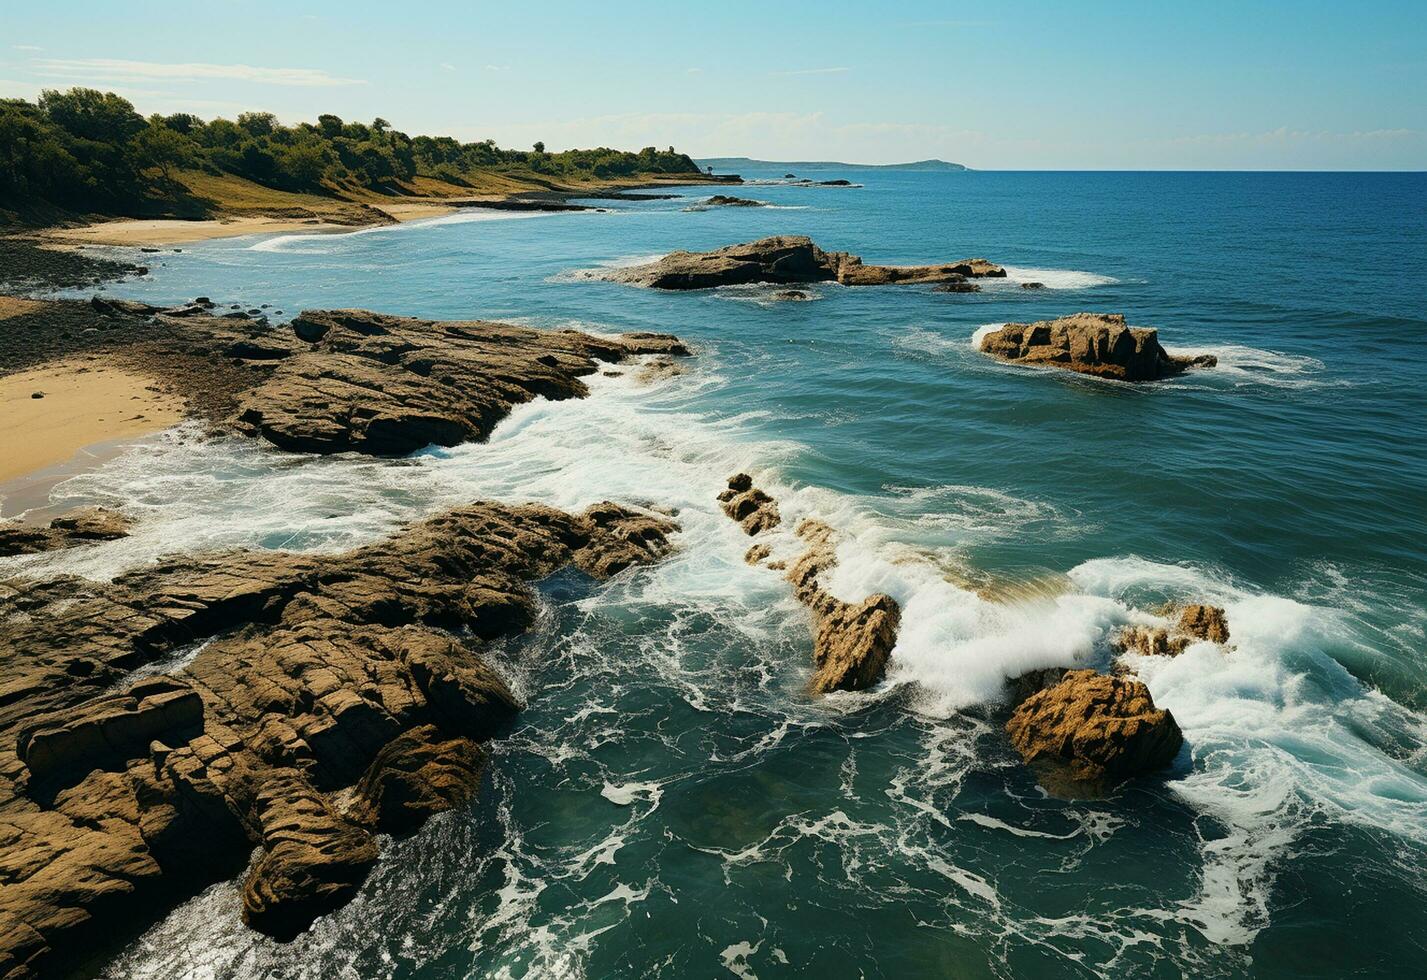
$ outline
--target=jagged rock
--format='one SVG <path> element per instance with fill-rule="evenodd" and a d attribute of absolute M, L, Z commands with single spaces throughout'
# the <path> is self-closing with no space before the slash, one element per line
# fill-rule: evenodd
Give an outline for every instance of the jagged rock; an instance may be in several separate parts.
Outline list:
<path fill-rule="evenodd" d="M 807 543 L 807 550 L 785 571 L 797 599 L 809 608 L 813 619 L 814 673 L 809 686 L 814 695 L 836 690 L 862 690 L 876 685 L 884 676 L 891 651 L 895 645 L 900 619 L 900 606 L 891 596 L 878 593 L 854 604 L 840 600 L 824 589 L 819 578 L 836 564 L 834 530 L 823 522 L 809 519 L 800 523 L 795 533 Z M 754 535 L 779 523 L 776 501 L 754 486 L 746 472 L 730 477 L 727 489 L 718 496 L 726 515 L 742 524 L 746 532 Z M 756 565 L 765 562 L 772 552 L 766 544 L 755 544 L 745 554 L 745 562 Z M 768 562 L 766 567 L 782 569 L 782 563 Z"/>
<path fill-rule="evenodd" d="M 725 513 L 731 518 L 739 522 L 746 534 L 755 535 L 777 526 L 781 521 L 776 502 L 764 492 L 752 486 L 751 479 L 747 474 L 740 473 L 730 478 L 728 488 L 719 494 L 718 499 Z"/>
<path fill-rule="evenodd" d="M 1045 288 L 1043 283 L 1036 281 L 1025 281 L 1020 284 L 1020 288 L 1026 290 L 1040 290 Z"/>
<path fill-rule="evenodd" d="M 511 407 L 539 396 L 554 400 L 583 396 L 588 392 L 580 377 L 596 372 L 598 361 L 620 361 L 638 354 L 685 356 L 689 351 L 673 336 L 643 333 L 612 340 L 572 331 L 544 331 L 498 323 L 430 321 L 350 310 L 304 312 L 291 322 L 292 332 L 300 342 L 291 355 L 276 359 L 270 373 L 245 395 L 237 413 L 238 428 L 292 451 L 327 453 L 353 450 L 374 455 L 404 455 L 432 444 L 446 446 L 485 438 Z"/>
<path fill-rule="evenodd" d="M 0 557 L 54 550 L 70 547 L 83 542 L 111 540 L 127 536 L 132 523 L 129 518 L 115 511 L 100 507 L 85 507 L 70 511 L 53 519 L 47 526 L 7 523 L 0 526 Z"/>
<path fill-rule="evenodd" d="M 649 264 L 603 271 L 599 278 L 657 289 L 686 290 L 764 282 L 790 284 L 835 281 L 845 285 L 870 285 L 948 282 L 967 277 L 1004 277 L 1005 270 L 982 259 L 970 259 L 954 263 L 924 266 L 886 266 L 864 265 L 860 257 L 843 252 L 825 252 L 805 236 L 778 236 L 701 253 L 677 251 Z"/>
<path fill-rule="evenodd" d="M 173 742 L 175 735 L 186 731 L 195 734 L 202 726 L 203 704 L 201 697 L 188 685 L 168 677 L 155 677 L 136 684 L 124 692 L 90 701 L 64 714 L 40 720 L 19 731 L 15 750 L 33 778 L 70 777 L 71 782 L 111 759 L 126 760 L 146 753 L 155 738 Z"/>
<path fill-rule="evenodd" d="M 281 940 L 289 940 L 308 928 L 314 919 L 348 902 L 378 858 L 378 846 L 370 833 L 335 814 L 328 803 L 293 770 L 269 776 L 255 794 L 254 811 L 261 829 L 264 852 L 242 887 L 242 915 L 248 926 Z"/>
<path fill-rule="evenodd" d="M 535 613 L 530 583 L 570 564 L 598 577 L 666 554 L 672 521 L 605 503 L 573 516 L 544 506 L 476 504 L 417 523 L 383 542 L 340 554 L 240 551 L 166 559 L 105 582 L 0 580 L 0 645 L 6 652 L 6 674 L 0 682 L 0 977 L 57 971 L 67 956 L 149 917 L 209 883 L 238 874 L 255 844 L 264 849 L 243 887 L 243 914 L 254 927 L 286 939 L 350 897 L 378 854 L 370 828 L 419 821 L 421 814 L 457 799 L 460 744 L 498 736 L 519 709 L 515 697 L 479 652 L 484 641 L 525 628 Z M 397 769 L 425 753 L 414 773 L 444 772 L 445 788 L 404 786 Z M 135 680 L 131 672 L 163 660 L 168 674 Z M 389 748 L 409 733 L 432 750 Z M 357 783 L 356 806 L 343 818 L 339 803 Z"/>
<path fill-rule="evenodd" d="M 1120 381 L 1149 381 L 1179 373 L 1190 367 L 1216 365 L 1215 356 L 1176 357 L 1169 354 L 1160 346 L 1155 328 L 1128 327 L 1122 314 L 1080 313 L 1058 319 L 1027 324 L 1011 323 L 982 337 L 980 351 L 999 358 L 1024 364 L 1057 367 Z"/>
<path fill-rule="evenodd" d="M 1120 651 L 1149 656 L 1177 656 L 1193 643 L 1206 641 L 1226 646 L 1230 637 L 1224 610 L 1215 606 L 1196 604 L 1184 607 L 1176 624 L 1171 628 L 1148 626 L 1129 626 L 1124 628 L 1116 639 L 1115 645 Z"/>
<path fill-rule="evenodd" d="M 381 751 L 356 787 L 358 801 L 353 812 L 354 818 L 386 833 L 403 834 L 419 826 L 428 816 L 460 806 L 473 796 L 478 788 L 486 760 L 484 752 L 476 742 L 464 737 L 443 738 L 440 729 L 429 725 L 408 731 L 390 743 Z"/>
<path fill-rule="evenodd" d="M 812 298 L 810 294 L 804 291 L 798 290 L 781 290 L 773 294 L 773 299 L 781 301 L 807 301 Z"/>
<path fill-rule="evenodd" d="M 1037 768 L 1047 789 L 1064 796 L 1102 790 L 1128 778 L 1168 767 L 1180 749 L 1183 737 L 1170 711 L 1157 709 L 1147 688 L 1137 680 L 1101 674 L 1091 670 L 1071 670 L 1053 686 L 1032 694 L 1017 706 L 1005 727 L 1012 743 L 1027 764 Z"/>

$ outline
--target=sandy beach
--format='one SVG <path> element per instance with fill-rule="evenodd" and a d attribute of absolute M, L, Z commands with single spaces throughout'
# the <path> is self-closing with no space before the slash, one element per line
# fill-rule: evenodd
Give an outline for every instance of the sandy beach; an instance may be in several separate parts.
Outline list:
<path fill-rule="evenodd" d="M 101 222 L 78 228 L 58 228 L 44 231 L 43 238 L 70 244 L 151 247 L 170 246 L 204 240 L 247 235 L 301 231 L 317 233 L 352 230 L 352 226 L 342 225 L 311 219 L 277 218 L 256 216 L 218 219 L 125 219 Z"/>
<path fill-rule="evenodd" d="M 184 400 L 161 392 L 152 378 L 111 365 L 101 358 L 72 359 L 0 377 L 0 443 L 6 450 L 0 458 L 0 482 L 8 481 L 40 469 L 62 463 L 86 447 L 111 440 L 139 436 L 166 428 L 184 419 Z"/>

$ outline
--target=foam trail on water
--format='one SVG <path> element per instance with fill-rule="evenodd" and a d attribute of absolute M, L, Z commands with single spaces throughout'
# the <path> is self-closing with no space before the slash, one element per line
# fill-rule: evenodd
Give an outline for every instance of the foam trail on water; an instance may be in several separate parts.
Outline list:
<path fill-rule="evenodd" d="M 1427 776 L 1412 758 L 1400 758 L 1399 745 L 1420 743 L 1421 719 L 1377 692 L 1366 690 L 1331 654 L 1355 642 L 1341 612 L 1280 597 L 1254 594 L 1206 571 L 1133 559 L 1102 559 L 1083 564 L 1068 574 L 1080 588 L 1122 602 L 1136 596 L 1204 597 L 1224 605 L 1232 638 L 1229 653 L 1207 642 L 1192 646 L 1178 657 L 1133 657 L 1128 660 L 1160 706 L 1171 710 L 1185 734 L 1192 761 L 1187 772 L 1169 785 L 1193 806 L 1216 817 L 1229 831 L 1202 842 L 1203 874 L 1200 894 L 1185 904 L 1184 913 L 1211 941 L 1246 944 L 1267 924 L 1273 867 L 1312 820 L 1326 818 L 1389 833 L 1418 847 L 1427 847 Z"/>
<path fill-rule="evenodd" d="M 285 234 L 266 238 L 248 247 L 248 251 L 267 252 L 296 252 L 304 254 L 322 254 L 337 251 L 342 245 L 359 236 L 418 231 L 440 226 L 541 217 L 556 213 L 535 211 L 526 212 L 471 208 L 464 208 L 452 214 L 388 225 L 365 227 L 346 232 Z M 317 244 L 324 247 L 310 247 Z"/>
<path fill-rule="evenodd" d="M 1084 271 L 1022 267 L 1006 265 L 1006 280 L 1013 283 L 1040 282 L 1046 289 L 1065 290 L 1077 290 L 1117 283 L 1117 278 Z"/>
<path fill-rule="evenodd" d="M 1173 711 L 1185 733 L 1191 764 L 1176 771 L 1168 785 L 1184 800 L 1228 829 L 1204 839 L 1201 889 L 1181 910 L 1205 936 L 1218 943 L 1248 943 L 1265 922 L 1273 868 L 1310 820 L 1329 817 L 1427 847 L 1427 780 L 1421 772 L 1421 718 L 1366 690 L 1341 667 L 1333 652 L 1354 640 L 1337 611 L 1249 591 L 1219 572 L 1122 556 L 1086 562 L 1070 570 L 1063 584 L 1013 601 L 991 601 L 966 586 L 946 560 L 963 546 L 1005 534 L 1070 534 L 1078 518 L 1051 505 L 977 487 L 893 488 L 864 496 L 793 484 L 778 475 L 807 448 L 762 437 L 750 419 L 722 419 L 700 407 L 704 396 L 723 385 L 715 349 L 687 375 L 644 387 L 630 370 L 618 377 L 591 376 L 589 399 L 521 404 L 483 443 L 427 451 L 405 460 L 302 457 L 233 438 L 210 439 L 185 426 L 58 487 L 55 495 L 117 506 L 141 518 L 131 538 L 0 563 L 2 569 L 108 577 L 167 552 L 234 546 L 334 550 L 376 540 L 408 520 L 476 500 L 538 501 L 572 511 L 606 499 L 675 511 L 679 551 L 663 564 L 607 585 L 598 601 L 637 609 L 655 606 L 712 618 L 757 649 L 807 627 L 781 576 L 742 561 L 750 540 L 714 503 L 728 473 L 745 469 L 780 502 L 784 523 L 764 538 L 780 558 L 802 550 L 792 531 L 802 517 L 818 517 L 839 530 L 838 563 L 825 585 L 848 601 L 885 590 L 900 602 L 904 615 L 887 683 L 879 691 L 833 699 L 830 709 L 905 690 L 929 724 L 945 726 L 956 711 L 1002 698 L 1006 678 L 1045 666 L 1108 665 L 1110 636 L 1125 623 L 1155 621 L 1150 609 L 1167 600 L 1209 600 L 1227 607 L 1233 652 L 1201 645 L 1176 658 L 1143 658 L 1133 663 L 1159 704 Z M 696 706 L 708 698 L 672 643 L 656 661 L 672 688 Z M 657 786 L 611 782 L 609 792 L 623 806 L 657 802 Z M 801 677 L 809 664 L 790 660 L 768 668 Z"/>

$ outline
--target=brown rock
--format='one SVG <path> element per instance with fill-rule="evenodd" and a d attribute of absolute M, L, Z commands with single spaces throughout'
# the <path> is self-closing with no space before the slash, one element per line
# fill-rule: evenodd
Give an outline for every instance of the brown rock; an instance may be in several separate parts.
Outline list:
<path fill-rule="evenodd" d="M 1193 366 L 1213 367 L 1218 360 L 1210 354 L 1190 358 L 1171 356 L 1160 346 L 1155 328 L 1128 327 L 1122 314 L 1080 313 L 1058 319 L 1027 324 L 1011 323 L 982 337 L 980 351 L 1002 359 L 1030 365 L 1057 367 L 1120 381 L 1149 381 L 1179 373 Z"/>
<path fill-rule="evenodd" d="M 1148 626 L 1128 626 L 1123 629 L 1113 645 L 1119 650 L 1149 656 L 1177 656 L 1194 642 L 1207 641 L 1226 646 L 1230 637 L 1224 610 L 1214 606 L 1196 604 L 1184 607 L 1175 626 L 1171 628 Z"/>
<path fill-rule="evenodd" d="M 1178 630 L 1200 639 L 1219 644 L 1228 644 L 1229 632 L 1225 612 L 1222 608 L 1203 604 L 1188 605 L 1183 609 L 1178 624 Z"/>
<path fill-rule="evenodd" d="M 358 310 L 306 311 L 292 321 L 295 349 L 281 356 L 278 347 L 265 344 L 270 372 L 242 398 L 236 418 L 240 430 L 262 437 L 282 448 L 304 452 L 328 453 L 353 450 L 374 455 L 404 455 L 432 444 L 444 446 L 484 439 L 511 407 L 539 396 L 554 400 L 584 396 L 588 391 L 579 377 L 596 372 L 599 361 L 620 361 L 637 354 L 684 356 L 689 351 L 672 336 L 643 333 L 611 341 L 572 331 L 546 331 L 489 322 L 442 322 L 390 316 Z"/>
<path fill-rule="evenodd" d="M 819 577 L 836 564 L 834 532 L 827 524 L 809 519 L 801 523 L 795 532 L 809 547 L 785 572 L 797 598 L 810 609 L 813 619 L 814 647 L 814 673 L 809 686 L 814 695 L 834 690 L 861 690 L 874 686 L 884 677 L 891 650 L 895 647 L 901 608 L 889 595 L 875 594 L 858 603 L 847 603 L 822 588 Z M 729 487 L 718 496 L 728 517 L 740 522 L 748 534 L 755 534 L 779 523 L 775 501 L 753 485 L 749 475 L 741 473 L 730 478 Z M 754 565 L 764 562 L 772 552 L 768 545 L 758 544 L 749 549 L 744 560 Z M 768 562 L 768 568 L 784 569 L 781 562 Z"/>
<path fill-rule="evenodd" d="M 286 939 L 351 897 L 377 856 L 377 843 L 363 824 L 412 827 L 427 813 L 462 800 L 473 743 L 501 734 L 519 705 L 480 651 L 486 640 L 525 628 L 534 613 L 531 582 L 569 564 L 602 576 L 667 553 L 673 522 L 605 503 L 574 516 L 545 507 L 477 504 L 422 521 L 383 542 L 337 555 L 237 551 L 164 560 L 105 582 L 0 580 L 0 641 L 7 658 L 0 699 L 0 975 L 19 977 L 58 969 L 67 955 L 159 913 L 197 888 L 238 873 L 255 843 L 264 849 L 243 887 L 244 917 L 256 928 Z M 162 675 L 131 681 L 131 671 L 184 653 Z M 357 784 L 352 820 L 341 816 L 339 802 Z"/>
<path fill-rule="evenodd" d="M 70 511 L 54 519 L 46 526 L 7 523 L 0 526 L 0 557 L 62 549 L 86 542 L 109 540 L 126 537 L 132 524 L 130 519 L 115 511 L 100 507 L 86 507 Z"/>
<path fill-rule="evenodd" d="M 387 833 L 406 833 L 418 827 L 431 815 L 457 807 L 475 796 L 486 762 L 484 752 L 477 743 L 467 738 L 443 738 L 440 729 L 429 725 L 408 731 L 387 745 L 378 755 L 356 787 L 358 801 L 353 812 L 354 818 Z"/>
<path fill-rule="evenodd" d="M 967 277 L 1004 276 L 1005 270 L 981 258 L 930 266 L 865 266 L 861 258 L 844 252 L 825 252 L 805 236 L 778 236 L 701 253 L 678 251 L 646 265 L 610 270 L 601 274 L 602 279 L 659 289 L 685 290 L 760 283 L 792 284 L 833 281 L 846 285 L 881 285 L 899 283 L 929 283 L 957 281 Z"/>
<path fill-rule="evenodd" d="M 1182 743 L 1182 735 L 1170 712 L 1156 708 L 1148 689 L 1137 680 L 1100 674 L 1088 669 L 1068 671 L 1057 684 L 1031 695 L 1017 706 L 1005 728 L 1025 762 L 1041 770 L 1045 788 L 1068 795 L 1103 790 L 1125 779 L 1161 769 L 1172 762 Z"/>
<path fill-rule="evenodd" d="M 243 919 L 250 927 L 286 942 L 307 929 L 314 919 L 347 903 L 378 859 L 377 843 L 370 833 L 335 814 L 324 799 L 293 771 L 269 776 L 256 794 L 254 810 L 262 831 L 264 852 L 244 883 L 242 891 Z"/>
<path fill-rule="evenodd" d="M 751 478 L 747 474 L 741 473 L 730 478 L 728 488 L 720 494 L 718 498 L 725 513 L 740 524 L 747 534 L 756 535 L 777 526 L 781 521 L 776 502 L 764 492 L 752 486 Z"/>

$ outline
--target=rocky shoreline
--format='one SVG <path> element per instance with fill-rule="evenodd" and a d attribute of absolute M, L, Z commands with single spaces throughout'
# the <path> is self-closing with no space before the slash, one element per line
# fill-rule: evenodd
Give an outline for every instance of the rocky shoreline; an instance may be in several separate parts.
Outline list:
<path fill-rule="evenodd" d="M 669 554 L 677 518 L 606 501 L 575 515 L 540 506 L 473 503 L 409 526 L 379 544 L 326 556 L 251 550 L 168 558 L 103 584 L 71 578 L 0 580 L 0 639 L 11 653 L 0 708 L 0 977 L 23 977 L 72 965 L 77 950 L 118 942 L 209 882 L 242 876 L 243 921 L 283 941 L 350 899 L 380 856 L 380 834 L 414 833 L 430 815 L 465 804 L 478 789 L 489 751 L 522 707 L 482 650 L 534 623 L 534 581 L 569 566 L 598 581 Z M 583 397 L 601 365 L 639 360 L 636 376 L 675 374 L 689 347 L 669 333 L 629 333 L 612 338 L 484 321 L 440 321 L 347 309 L 306 311 L 273 326 L 262 309 L 224 311 L 204 297 L 173 308 L 96 297 L 91 301 L 38 301 L 0 320 L 0 373 L 84 352 L 141 370 L 187 400 L 189 413 L 218 429 L 298 453 L 388 456 L 482 440 L 519 403 Z M 1111 672 L 1051 669 L 1011 680 L 1006 737 L 1049 792 L 1092 795 L 1172 764 L 1184 740 L 1174 719 L 1125 668 Z M 886 678 L 902 621 L 899 602 L 882 592 L 847 602 L 828 590 L 839 532 L 819 520 L 802 519 L 789 537 L 776 501 L 742 472 L 731 477 L 717 502 L 751 539 L 747 562 L 781 573 L 809 615 L 813 646 L 809 694 L 872 690 Z M 871 266 L 852 253 L 825 251 L 804 236 L 781 236 L 704 253 L 676 252 L 653 263 L 603 274 L 613 281 L 668 291 L 754 284 L 926 285 L 960 293 L 1007 272 L 984 258 L 922 266 Z M 1153 330 L 1125 326 L 1123 316 L 1084 314 L 1038 324 L 1009 324 L 981 342 L 991 355 L 1129 380 L 1152 380 L 1207 361 L 1167 355 Z M 59 550 L 126 535 L 125 516 L 92 508 L 38 526 L 0 526 L 0 556 Z M 1172 626 L 1127 628 L 1115 642 L 1126 656 L 1176 655 L 1195 642 L 1228 643 L 1224 611 L 1195 605 Z M 48 288 L 85 284 L 143 269 L 0 238 L 44 268 Z M 452 205 L 571 210 L 585 206 L 534 198 Z M 715 198 L 719 206 L 755 206 L 762 202 Z"/>
<path fill-rule="evenodd" d="M 476 504 L 419 523 L 382 543 L 331 557 L 256 551 L 178 557 L 101 584 L 70 579 L 0 582 L 0 636 L 9 654 L 0 706 L 0 976 L 48 972 L 79 948 L 112 941 L 208 882 L 235 875 L 255 845 L 262 850 L 243 883 L 243 918 L 254 928 L 284 940 L 350 898 L 378 856 L 375 832 L 411 831 L 429 815 L 462 803 L 476 790 L 485 755 L 479 744 L 498 735 L 521 705 L 480 653 L 483 643 L 527 628 L 535 613 L 530 582 L 568 564 L 598 579 L 667 554 L 674 521 L 604 503 L 575 516 L 540 506 Z M 134 680 L 148 666 L 164 671 Z"/>

